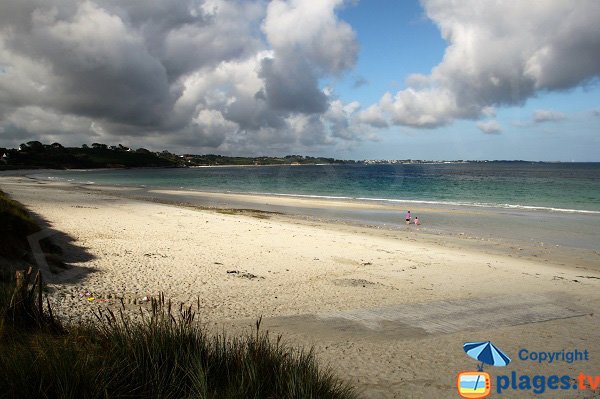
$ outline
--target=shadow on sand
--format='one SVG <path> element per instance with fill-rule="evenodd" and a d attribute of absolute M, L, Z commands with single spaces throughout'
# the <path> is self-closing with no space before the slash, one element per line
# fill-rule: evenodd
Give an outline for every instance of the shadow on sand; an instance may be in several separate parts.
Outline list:
<path fill-rule="evenodd" d="M 86 248 L 77 244 L 75 238 L 61 231 L 54 229 L 49 222 L 37 213 L 27 210 L 39 227 L 39 231 L 27 237 L 30 248 L 20 259 L 10 259 L 0 258 L 0 269 L 4 275 L 12 279 L 16 270 L 25 270 L 30 267 L 36 272 L 41 270 L 47 283 L 59 283 L 64 284 L 77 283 L 86 279 L 95 269 L 84 265 L 95 258 Z"/>

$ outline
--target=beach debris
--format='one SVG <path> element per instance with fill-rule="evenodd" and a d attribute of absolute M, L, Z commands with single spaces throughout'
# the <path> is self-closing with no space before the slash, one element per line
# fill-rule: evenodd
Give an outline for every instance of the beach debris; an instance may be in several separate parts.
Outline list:
<path fill-rule="evenodd" d="M 368 286 L 376 285 L 376 283 L 363 279 L 357 279 L 347 278 L 345 279 L 339 279 L 333 280 L 333 284 L 338 286 L 357 287 L 361 287 L 365 288 Z"/>
<path fill-rule="evenodd" d="M 227 270 L 227 274 L 233 274 L 237 276 L 237 277 L 251 279 L 264 279 L 264 277 L 258 276 L 254 274 L 247 272 L 241 272 L 238 270 Z"/>
<path fill-rule="evenodd" d="M 361 265 L 364 266 L 368 266 L 373 264 L 370 262 L 362 262 Z"/>
<path fill-rule="evenodd" d="M 89 301 L 93 301 L 96 299 L 93 297 L 88 297 L 87 300 Z"/>
<path fill-rule="evenodd" d="M 223 263 L 219 262 L 212 262 L 216 265 L 223 265 Z"/>
<path fill-rule="evenodd" d="M 144 256 L 154 258 L 159 258 L 157 257 L 164 258 L 168 258 L 168 256 L 163 254 L 157 253 L 145 253 Z"/>
<path fill-rule="evenodd" d="M 577 276 L 575 277 L 590 279 L 600 279 L 600 277 L 592 276 Z"/>

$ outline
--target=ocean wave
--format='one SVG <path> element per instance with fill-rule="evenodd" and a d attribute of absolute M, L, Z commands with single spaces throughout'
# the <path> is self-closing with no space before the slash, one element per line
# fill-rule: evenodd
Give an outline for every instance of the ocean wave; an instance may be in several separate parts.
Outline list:
<path fill-rule="evenodd" d="M 515 209 L 542 211 L 546 211 L 566 213 L 591 214 L 600 214 L 600 211 L 563 208 L 531 205 L 509 204 L 502 204 L 458 201 L 419 200 L 409 199 L 399 199 L 381 198 L 361 197 L 333 196 L 310 194 L 295 194 L 273 193 L 267 193 L 253 192 L 248 194 L 280 196 L 304 198 L 325 199 L 355 200 L 364 201 L 382 202 L 387 203 L 404 203 L 421 204 L 451 206 L 480 207 L 490 208 Z"/>

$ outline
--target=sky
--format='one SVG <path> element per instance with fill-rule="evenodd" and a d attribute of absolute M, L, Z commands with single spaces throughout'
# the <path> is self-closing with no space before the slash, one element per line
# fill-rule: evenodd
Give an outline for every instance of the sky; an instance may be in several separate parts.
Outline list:
<path fill-rule="evenodd" d="M 185 153 L 213 153 L 244 156 L 301 154 L 349 159 L 384 159 L 467 160 L 600 161 L 600 2 L 593 0 L 533 0 L 529 1 L 475 0 L 110 0 L 9 0 L 0 2 L 0 147 L 13 147 L 30 140 L 76 146 L 95 142 Z"/>

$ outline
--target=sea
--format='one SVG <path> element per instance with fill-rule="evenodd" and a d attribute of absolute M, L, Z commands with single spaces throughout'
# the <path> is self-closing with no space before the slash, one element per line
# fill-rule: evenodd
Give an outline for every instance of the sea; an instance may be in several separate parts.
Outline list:
<path fill-rule="evenodd" d="M 115 185 L 164 188 L 208 192 L 247 193 L 300 197 L 347 199 L 393 203 L 411 203 L 515 209 L 544 210 L 554 212 L 589 214 L 600 214 L 600 163 L 485 162 L 462 163 L 295 165 L 253 166 L 228 166 L 185 168 L 48 171 L 33 174 L 37 178 L 93 185 Z"/>

